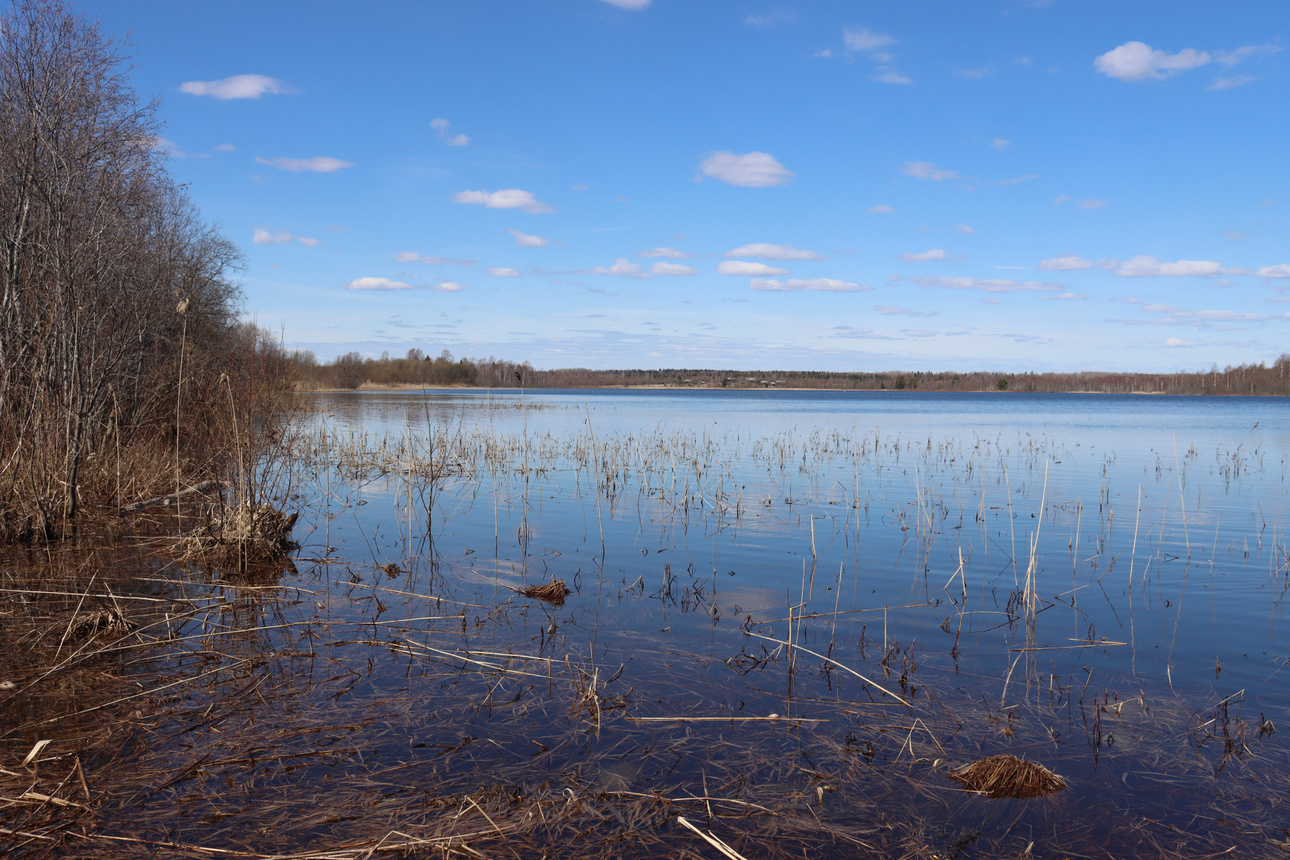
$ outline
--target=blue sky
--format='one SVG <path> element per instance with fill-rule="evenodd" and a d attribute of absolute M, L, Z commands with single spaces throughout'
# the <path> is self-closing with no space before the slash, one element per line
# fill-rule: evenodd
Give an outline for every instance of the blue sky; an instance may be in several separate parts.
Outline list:
<path fill-rule="evenodd" d="M 1272 360 L 1290 348 L 1290 144 L 1287 127 L 1290 3 L 1169 0 L 980 0 L 976 2 L 724 2 L 720 0 L 472 0 L 468 2 L 81 2 L 77 7 L 132 43 L 135 85 L 141 97 L 159 96 L 173 169 L 201 210 L 244 250 L 247 313 L 324 361 L 346 351 L 494 356 L 550 367 L 696 367 L 855 370 L 1175 370 Z"/>

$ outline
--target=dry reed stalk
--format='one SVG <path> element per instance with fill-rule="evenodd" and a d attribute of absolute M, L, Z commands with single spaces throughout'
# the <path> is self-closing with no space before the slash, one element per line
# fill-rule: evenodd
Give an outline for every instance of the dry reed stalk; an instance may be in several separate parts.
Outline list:
<path fill-rule="evenodd" d="M 982 759 L 950 771 L 949 776 L 970 790 L 992 798 L 1032 799 L 1047 796 L 1067 788 L 1065 780 L 1042 765 L 1020 759 L 1009 754 L 1001 754 Z"/>
<path fill-rule="evenodd" d="M 676 821 L 699 836 L 721 852 L 723 855 L 731 860 L 747 860 L 743 856 L 736 851 L 723 841 L 714 835 L 702 831 L 683 817 L 678 816 Z"/>

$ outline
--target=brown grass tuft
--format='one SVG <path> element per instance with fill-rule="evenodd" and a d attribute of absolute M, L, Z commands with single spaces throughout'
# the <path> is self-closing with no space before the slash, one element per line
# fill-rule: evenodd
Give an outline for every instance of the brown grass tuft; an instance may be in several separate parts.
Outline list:
<path fill-rule="evenodd" d="M 563 580 L 553 578 L 549 583 L 530 587 L 519 592 L 524 596 L 545 601 L 557 606 L 563 606 L 566 596 L 571 592 Z"/>
<path fill-rule="evenodd" d="M 1042 765 L 1026 761 L 1008 754 L 1001 754 L 978 760 L 949 772 L 949 776 L 973 791 L 995 798 L 1009 798 L 1028 799 L 1046 796 L 1066 788 L 1066 783 L 1061 777 Z"/>

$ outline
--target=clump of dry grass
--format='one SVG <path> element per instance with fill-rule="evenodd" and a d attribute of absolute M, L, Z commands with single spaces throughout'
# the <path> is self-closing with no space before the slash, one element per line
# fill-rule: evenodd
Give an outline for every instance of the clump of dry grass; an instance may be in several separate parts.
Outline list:
<path fill-rule="evenodd" d="M 267 503 L 244 502 L 238 505 L 216 510 L 204 526 L 185 537 L 186 553 L 193 556 L 212 556 L 237 559 L 246 562 L 259 562 L 277 560 L 285 557 L 299 546 L 289 537 L 298 517 L 298 513 L 286 514 Z"/>
<path fill-rule="evenodd" d="M 1067 788 L 1064 779 L 1042 765 L 1020 759 L 1009 754 L 1000 754 L 976 761 L 949 772 L 949 776 L 971 790 L 992 798 L 1005 798 L 1028 799 L 1044 797 Z"/>
<path fill-rule="evenodd" d="M 545 601 L 555 606 L 563 606 L 566 596 L 571 592 L 563 580 L 553 578 L 550 582 L 524 589 L 518 592 L 524 596 Z"/>

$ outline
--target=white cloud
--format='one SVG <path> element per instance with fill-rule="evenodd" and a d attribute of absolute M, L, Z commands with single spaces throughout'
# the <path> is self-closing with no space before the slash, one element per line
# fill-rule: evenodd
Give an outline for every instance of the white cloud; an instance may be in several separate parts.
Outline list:
<path fill-rule="evenodd" d="M 1256 77 L 1238 74 L 1224 77 L 1220 76 L 1209 86 L 1206 89 L 1210 91 L 1219 91 L 1238 87 L 1260 80 Z"/>
<path fill-rule="evenodd" d="M 223 100 L 248 98 L 257 99 L 264 93 L 277 94 L 289 92 L 284 82 L 275 78 L 253 74 L 245 74 L 232 76 L 218 81 L 189 81 L 180 85 L 179 90 L 184 93 L 201 96 L 210 96 Z"/>
<path fill-rule="evenodd" d="M 783 166 L 770 154 L 756 151 L 740 155 L 729 151 L 718 151 L 707 156 L 700 164 L 701 174 L 739 187 L 768 187 L 784 184 L 791 181 L 795 174 Z"/>
<path fill-rule="evenodd" d="M 1014 178 L 1000 180 L 990 183 L 996 186 L 1007 186 L 1020 184 L 1030 180 L 1036 179 L 1040 176 L 1035 173 L 1030 173 L 1023 176 Z"/>
<path fill-rule="evenodd" d="M 977 231 L 969 225 L 965 223 L 960 223 L 954 227 L 955 232 L 965 235 L 973 235 L 977 233 Z"/>
<path fill-rule="evenodd" d="M 1073 292 L 1065 292 L 1055 296 L 1049 295 L 1040 296 L 1044 300 L 1060 301 L 1077 300 L 1088 300 L 1086 295 Z"/>
<path fill-rule="evenodd" d="M 637 254 L 639 257 L 648 258 L 687 259 L 692 257 L 693 255 L 685 253 L 673 248 L 667 247 L 658 247 Z"/>
<path fill-rule="evenodd" d="M 1104 199 L 1085 199 L 1076 202 L 1077 207 L 1083 210 L 1089 211 L 1104 207 L 1109 203 Z"/>
<path fill-rule="evenodd" d="M 417 262 L 429 265 L 460 265 L 469 266 L 473 265 L 478 261 L 466 259 L 451 258 L 434 255 L 421 255 L 416 252 L 407 251 L 396 253 L 395 260 L 402 262 Z"/>
<path fill-rule="evenodd" d="M 666 276 L 687 276 L 697 274 L 698 270 L 687 265 L 660 261 L 654 263 L 651 267 L 650 272 L 655 275 Z"/>
<path fill-rule="evenodd" d="M 917 161 L 919 162 L 906 162 L 902 168 L 901 173 L 921 180 L 940 181 L 951 179 L 957 179 L 958 175 L 955 171 L 942 169 L 929 162 Z"/>
<path fill-rule="evenodd" d="M 549 213 L 555 211 L 553 208 L 536 200 L 532 192 L 519 189 L 503 189 L 494 192 L 484 191 L 463 191 L 455 193 L 452 199 L 458 203 L 483 205 L 488 208 L 503 209 L 518 209 L 534 214 Z"/>
<path fill-rule="evenodd" d="M 496 277 L 517 277 L 521 276 L 521 272 L 515 269 L 506 267 L 492 267 L 486 270 L 489 275 Z"/>
<path fill-rule="evenodd" d="M 1148 255 L 1140 255 L 1125 261 L 1114 273 L 1123 277 L 1185 276 L 1194 276 L 1207 277 L 1222 274 L 1221 263 L 1210 261 L 1179 260 L 1175 262 L 1161 262 Z"/>
<path fill-rule="evenodd" d="M 1130 41 L 1096 58 L 1094 64 L 1096 69 L 1109 77 L 1131 82 L 1163 79 L 1177 73 L 1208 64 L 1213 59 L 1208 52 L 1188 48 L 1171 55 L 1138 41 Z"/>
<path fill-rule="evenodd" d="M 235 146 L 231 144 L 221 144 L 215 146 L 213 150 L 220 152 L 234 152 L 237 150 Z"/>
<path fill-rule="evenodd" d="M 872 80 L 883 83 L 902 85 L 909 85 L 913 84 L 912 79 L 893 70 L 888 69 L 880 72 L 872 76 Z"/>
<path fill-rule="evenodd" d="M 991 142 L 991 147 L 997 151 L 1004 151 L 1011 147 L 1011 140 L 1000 138 L 994 138 Z"/>
<path fill-rule="evenodd" d="M 444 281 L 430 287 L 434 292 L 458 292 L 468 290 L 470 286 L 452 281 Z"/>
<path fill-rule="evenodd" d="M 380 277 L 361 277 L 344 285 L 345 289 L 354 290 L 381 291 L 393 291 L 415 289 L 412 285 L 400 281 L 396 281 Z"/>
<path fill-rule="evenodd" d="M 289 243 L 293 237 L 289 230 L 282 230 L 275 232 L 271 232 L 270 229 L 255 227 L 252 242 L 258 244 L 282 244 Z"/>
<path fill-rule="evenodd" d="M 620 8 L 630 10 L 642 10 L 649 6 L 652 0 L 603 0 L 601 1 Z"/>
<path fill-rule="evenodd" d="M 791 11 L 782 8 L 769 13 L 758 15 L 750 15 L 743 20 L 746 25 L 763 28 L 768 28 L 783 24 L 791 24 L 796 22 L 797 18 L 796 14 Z"/>
<path fill-rule="evenodd" d="M 723 261 L 718 265 L 717 274 L 741 276 L 762 276 L 785 275 L 791 274 L 789 271 L 769 266 L 763 263 L 740 261 Z"/>
<path fill-rule="evenodd" d="M 309 237 L 300 237 L 293 235 L 290 230 L 285 230 L 272 231 L 271 228 L 255 227 L 253 233 L 252 242 L 258 244 L 285 244 L 296 240 L 307 247 L 314 247 L 319 244 L 319 240 Z"/>
<path fill-rule="evenodd" d="M 1117 259 L 1107 259 L 1091 260 L 1082 258 L 1077 255 L 1061 255 L 1056 257 L 1043 260 L 1039 265 L 1040 270 L 1057 271 L 1066 271 L 1085 270 L 1093 268 L 1113 269 L 1120 264 Z"/>
<path fill-rule="evenodd" d="M 972 79 L 982 79 L 992 73 L 992 68 L 988 65 L 983 67 L 972 69 L 959 69 L 954 72 L 955 75 Z"/>
<path fill-rule="evenodd" d="M 764 259 L 781 260 L 822 260 L 827 259 L 809 249 L 798 249 L 790 245 L 776 245 L 765 243 L 752 243 L 726 252 L 724 256 L 729 257 L 759 257 Z"/>
<path fill-rule="evenodd" d="M 607 275 L 618 275 L 630 277 L 645 277 L 642 271 L 641 265 L 619 257 L 612 266 L 607 267 L 601 266 L 593 267 L 591 271 L 596 274 Z"/>
<path fill-rule="evenodd" d="M 1273 279 L 1290 278 L 1290 264 L 1283 263 L 1270 266 L 1265 266 L 1261 267 L 1253 273 L 1256 277 Z"/>
<path fill-rule="evenodd" d="M 436 118 L 431 121 L 431 127 L 435 130 L 439 137 L 445 141 L 449 146 L 465 146 L 469 144 L 470 139 L 467 135 L 461 134 L 452 135 L 449 131 L 451 124 L 449 120 L 442 118 Z"/>
<path fill-rule="evenodd" d="M 1028 281 L 1019 281 L 1007 279 L 977 279 L 973 278 L 940 276 L 932 277 L 907 277 L 893 276 L 892 280 L 909 282 L 925 287 L 933 287 L 956 290 L 977 290 L 993 294 L 1019 292 L 1060 292 L 1064 290 L 1064 284 L 1052 282 Z"/>
<path fill-rule="evenodd" d="M 294 172 L 332 173 L 343 168 L 353 167 L 353 163 L 330 157 L 320 157 L 309 158 L 289 158 L 267 159 L 260 157 L 255 158 L 256 163 L 275 167 L 279 169 Z"/>
<path fill-rule="evenodd" d="M 506 232 L 510 233 L 513 237 L 517 246 L 524 247 L 544 247 L 548 245 L 550 240 L 539 236 L 525 233 L 516 229 L 508 229 Z"/>
<path fill-rule="evenodd" d="M 1197 346 L 1195 342 L 1185 340 L 1177 338 L 1169 338 L 1164 341 L 1164 345 L 1168 348 L 1184 348 Z"/>
<path fill-rule="evenodd" d="M 823 278 L 811 279 L 791 279 L 782 283 L 776 280 L 770 279 L 753 278 L 750 282 L 750 289 L 761 291 L 793 291 L 804 290 L 830 292 L 853 292 L 866 291 L 872 289 L 871 287 L 834 279 Z"/>
<path fill-rule="evenodd" d="M 897 306 L 880 305 L 875 307 L 876 310 L 885 315 L 921 317 L 925 318 L 938 315 L 938 312 L 920 312 L 913 309 Z"/>
<path fill-rule="evenodd" d="M 942 261 L 946 259 L 948 253 L 943 249 L 930 249 L 926 251 L 918 253 L 910 253 L 899 255 L 900 260 L 907 262 Z"/>
<path fill-rule="evenodd" d="M 866 52 L 896 44 L 897 40 L 889 35 L 872 31 L 863 27 L 852 28 L 848 27 L 844 29 L 844 44 L 848 50 Z"/>
<path fill-rule="evenodd" d="M 864 211 L 868 213 L 876 214 L 887 213 L 891 213 L 896 211 L 894 207 L 884 204 L 879 204 L 870 207 Z"/>

